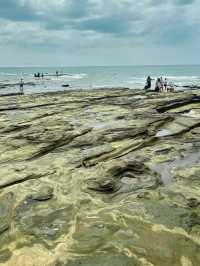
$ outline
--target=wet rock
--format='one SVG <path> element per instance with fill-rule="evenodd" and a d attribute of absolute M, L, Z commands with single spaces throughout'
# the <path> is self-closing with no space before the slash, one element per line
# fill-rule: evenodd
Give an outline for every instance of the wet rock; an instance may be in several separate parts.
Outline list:
<path fill-rule="evenodd" d="M 200 202 L 195 198 L 189 198 L 187 202 L 187 205 L 191 208 L 195 208 L 199 206 L 200 204 Z"/>
<path fill-rule="evenodd" d="M 96 254 L 92 256 L 88 256 L 78 257 L 75 258 L 70 260 L 67 264 L 64 264 L 64 266 L 76 266 L 80 265 L 87 266 L 108 266 L 112 265 L 119 266 L 140 266 L 145 265 L 134 257 L 132 257 L 122 254 L 104 253 L 106 254 Z"/>
<path fill-rule="evenodd" d="M 80 129 L 74 132 L 70 132 L 59 137 L 59 139 L 56 135 L 56 139 L 52 139 L 49 144 L 48 142 L 45 146 L 42 147 L 34 154 L 27 160 L 33 160 L 44 156 L 50 153 L 63 146 L 68 144 L 69 143 L 75 138 L 85 134 L 91 131 L 91 128 L 80 128 Z"/>
<path fill-rule="evenodd" d="M 38 179 L 55 173 L 55 171 L 53 170 L 48 170 L 50 171 L 40 172 L 41 171 L 36 172 L 30 171 L 31 172 L 26 171 L 22 173 L 21 171 L 17 174 L 13 174 L 4 178 L 0 178 L 0 189 L 7 187 L 9 187 L 17 184 L 22 183 L 26 181 L 34 179 Z"/>
<path fill-rule="evenodd" d="M 106 144 L 104 145 L 103 145 L 96 147 L 83 150 L 82 157 L 83 164 L 85 165 L 87 164 L 87 160 L 88 160 L 101 156 L 101 155 L 109 153 L 113 151 L 114 149 L 111 145 L 107 144 Z"/>
<path fill-rule="evenodd" d="M 33 193 L 29 196 L 30 199 L 38 201 L 45 201 L 51 199 L 53 196 L 53 188 L 48 186 L 42 186 L 44 187 L 40 187 L 38 191 Z"/>
<path fill-rule="evenodd" d="M 88 188 L 88 189 L 100 192 L 107 193 L 113 193 L 119 190 L 121 185 L 120 184 L 120 183 L 115 180 L 111 179 L 105 179 L 100 181 L 94 180 L 90 180 L 87 182 Z"/>
<path fill-rule="evenodd" d="M 152 198 L 151 194 L 147 191 L 143 192 L 142 192 L 137 195 L 137 198 L 140 199 L 151 199 Z"/>
<path fill-rule="evenodd" d="M 57 239 L 63 234 L 67 234 L 70 226 L 70 222 L 73 216 L 74 212 L 73 204 L 66 204 L 63 208 L 55 207 L 48 205 L 46 205 L 46 201 L 34 200 L 28 197 L 20 203 L 16 210 L 16 214 L 15 221 L 16 226 L 23 234 L 28 235 L 33 235 L 37 239 L 46 240 L 50 240 L 52 241 Z"/>
<path fill-rule="evenodd" d="M 87 183 L 88 189 L 106 193 L 117 193 L 115 194 L 123 193 L 127 193 L 134 192 L 138 191 L 142 189 L 156 189 L 161 183 L 160 178 L 141 162 L 133 160 L 117 160 L 110 163 L 106 170 L 106 176 L 108 177 L 102 178 L 101 177 L 94 179 L 90 179 Z"/>
<path fill-rule="evenodd" d="M 1 250 L 0 253 L 0 263 L 4 264 L 5 266 L 6 261 L 8 261 L 12 255 L 12 252 L 8 249 L 3 249 L 5 250 Z"/>
<path fill-rule="evenodd" d="M 168 93 L 146 93 L 140 90 L 110 89 L 100 89 L 98 90 L 81 90 L 20 96 L 0 97 L 0 147 L 1 151 L 0 158 L 1 167 L 0 176 L 0 230 L 1 236 L 0 241 L 2 260 L 6 266 L 27 266 L 26 264 L 41 266 L 70 265 L 108 265 L 167 266 L 200 265 L 200 246 L 198 240 L 200 233 L 199 217 L 200 213 L 200 178 L 199 141 L 200 91 Z M 12 191 L 15 196 L 14 205 L 6 195 Z M 170 182 L 161 183 L 160 176 L 164 182 L 168 174 Z"/>
<path fill-rule="evenodd" d="M 189 217 L 189 219 L 188 224 L 191 229 L 193 226 L 200 225 L 200 215 L 196 214 L 198 213 L 193 212 Z"/>
<path fill-rule="evenodd" d="M 71 86 L 68 84 L 63 84 L 62 87 L 67 87 L 67 88 Z"/>
<path fill-rule="evenodd" d="M 192 96 L 192 97 L 184 99 L 180 99 L 170 100 L 169 102 L 165 103 L 161 106 L 157 107 L 157 111 L 160 113 L 163 113 L 169 110 L 189 104 L 195 103 L 199 103 L 200 101 L 200 96 Z"/>
<path fill-rule="evenodd" d="M 4 195 L 0 198 L 0 234 L 9 229 L 12 219 L 12 210 L 14 202 L 14 194 L 10 192 Z"/>
<path fill-rule="evenodd" d="M 117 224 L 118 223 L 112 223 L 106 222 L 99 220 L 101 219 L 97 220 L 95 218 L 91 219 L 86 217 L 85 220 L 78 221 L 73 236 L 74 241 L 72 248 L 73 251 L 79 250 L 80 255 L 81 254 L 87 254 L 95 251 L 99 249 L 105 245 L 105 241 L 109 240 L 110 241 L 113 237 L 115 234 L 120 228 Z"/>
<path fill-rule="evenodd" d="M 110 165 L 110 166 L 107 170 L 108 175 L 110 175 L 114 177 L 120 177 L 124 175 L 125 176 L 133 177 L 133 178 L 138 175 L 144 174 L 145 172 L 148 173 L 149 171 L 149 170 L 144 164 L 144 163 L 134 160 L 117 160 L 117 161 Z"/>

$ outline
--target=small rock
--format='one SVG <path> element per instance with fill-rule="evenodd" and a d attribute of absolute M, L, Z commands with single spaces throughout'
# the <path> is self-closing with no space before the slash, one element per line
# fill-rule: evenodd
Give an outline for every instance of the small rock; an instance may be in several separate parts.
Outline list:
<path fill-rule="evenodd" d="M 189 198 L 187 203 L 188 207 L 193 208 L 195 208 L 199 206 L 200 204 L 200 202 L 195 198 Z"/>
<path fill-rule="evenodd" d="M 109 193 L 113 193 L 117 191 L 117 189 L 118 191 L 120 187 L 119 184 L 121 183 L 117 183 L 115 180 L 111 179 L 107 179 L 99 181 L 93 180 L 89 180 L 88 185 L 88 189 L 100 192 Z"/>
<path fill-rule="evenodd" d="M 38 201 L 45 201 L 51 199 L 53 196 L 53 188 L 48 186 L 44 186 L 46 187 L 42 187 L 39 189 L 40 190 L 30 195 L 30 199 Z"/>
<path fill-rule="evenodd" d="M 70 87 L 70 85 L 68 84 L 63 84 L 62 87 Z"/>
<path fill-rule="evenodd" d="M 145 199 L 151 199 L 151 195 L 147 190 L 146 192 L 142 192 L 137 195 L 137 198 L 142 199 L 142 198 Z"/>

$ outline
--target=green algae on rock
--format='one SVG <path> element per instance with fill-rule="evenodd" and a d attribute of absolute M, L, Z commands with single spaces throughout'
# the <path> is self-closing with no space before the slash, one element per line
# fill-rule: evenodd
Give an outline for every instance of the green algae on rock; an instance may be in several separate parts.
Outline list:
<path fill-rule="evenodd" d="M 1 151 L 0 158 L 1 169 L 0 176 L 0 265 L 13 266 L 73 266 L 77 265 L 90 266 L 124 265 L 145 266 L 200 266 L 200 158 L 199 154 L 200 142 L 200 91 L 194 90 L 172 93 L 147 93 L 143 91 L 116 88 L 108 90 L 104 89 L 57 92 L 43 94 L 6 96 L 0 98 L 0 147 Z"/>

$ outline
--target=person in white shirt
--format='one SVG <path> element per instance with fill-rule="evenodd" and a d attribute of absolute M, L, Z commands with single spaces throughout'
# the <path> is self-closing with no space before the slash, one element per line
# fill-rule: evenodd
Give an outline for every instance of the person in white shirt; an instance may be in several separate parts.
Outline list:
<path fill-rule="evenodd" d="M 155 86 L 155 91 L 157 92 L 161 92 L 162 90 L 162 85 L 161 80 L 159 77 L 156 81 Z"/>

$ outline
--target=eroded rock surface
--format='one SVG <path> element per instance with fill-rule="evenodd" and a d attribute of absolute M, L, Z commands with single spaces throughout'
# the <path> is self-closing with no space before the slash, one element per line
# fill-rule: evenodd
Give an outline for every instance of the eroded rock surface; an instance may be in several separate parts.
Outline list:
<path fill-rule="evenodd" d="M 28 95 L 17 95 L 0 97 L 0 162 L 1 166 L 0 177 L 0 264 L 10 266 L 108 266 L 112 265 L 127 266 L 200 266 L 200 93 L 197 89 L 183 92 L 157 94 L 153 92 L 146 93 L 141 90 L 117 89 L 102 89 L 91 91 L 86 90 Z"/>

